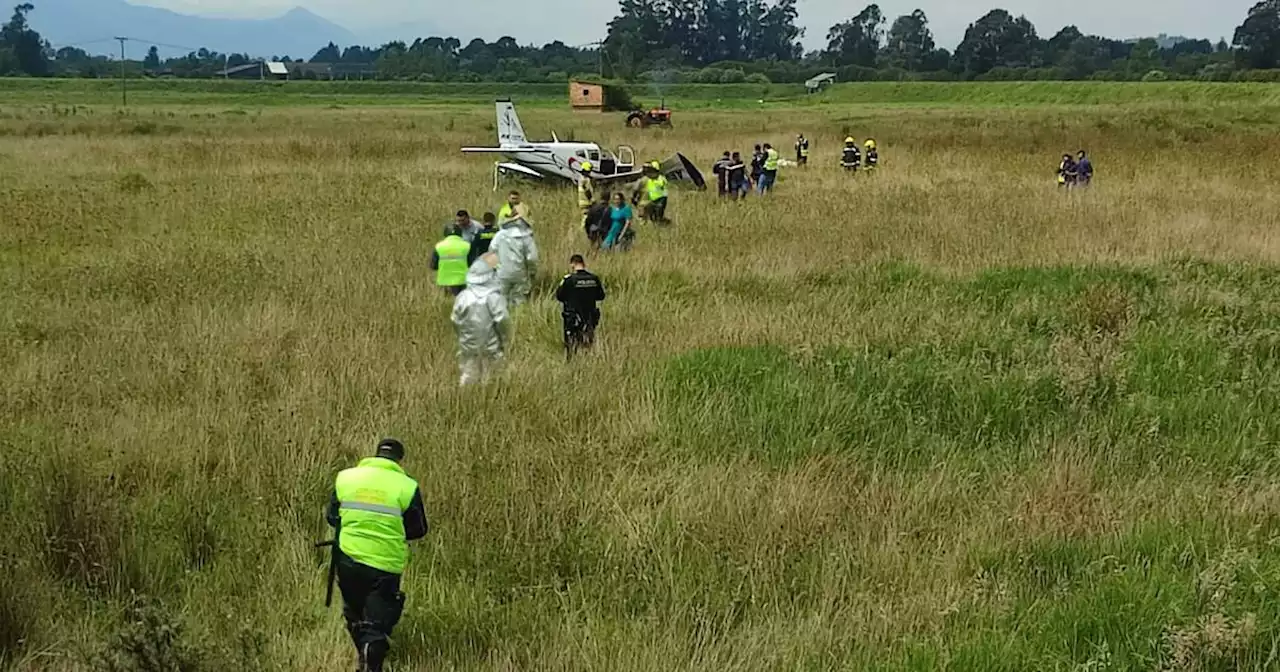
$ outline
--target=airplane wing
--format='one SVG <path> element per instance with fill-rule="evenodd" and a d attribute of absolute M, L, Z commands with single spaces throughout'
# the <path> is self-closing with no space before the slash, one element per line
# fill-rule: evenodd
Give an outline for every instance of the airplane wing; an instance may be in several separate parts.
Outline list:
<path fill-rule="evenodd" d="M 551 150 L 545 148 L 525 147 L 465 147 L 460 150 L 465 153 L 501 153 L 505 154 L 526 153 L 536 153 L 540 154 L 551 153 Z"/>
<path fill-rule="evenodd" d="M 682 154 L 677 154 L 661 163 L 663 174 L 672 182 L 692 182 L 695 187 L 700 190 L 706 188 L 706 181 L 700 170 Z"/>
<path fill-rule="evenodd" d="M 516 163 L 509 162 L 497 163 L 499 168 L 505 171 L 517 173 L 523 176 L 541 179 L 543 175 L 535 170 Z"/>

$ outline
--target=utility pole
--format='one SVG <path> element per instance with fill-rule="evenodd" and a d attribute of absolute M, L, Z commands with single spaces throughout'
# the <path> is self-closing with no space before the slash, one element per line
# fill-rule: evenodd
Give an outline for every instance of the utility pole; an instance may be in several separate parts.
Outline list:
<path fill-rule="evenodd" d="M 125 37 L 114 37 L 120 42 L 121 54 L 121 76 L 122 106 L 127 107 L 127 83 L 125 47 L 126 43 L 129 38 Z"/>

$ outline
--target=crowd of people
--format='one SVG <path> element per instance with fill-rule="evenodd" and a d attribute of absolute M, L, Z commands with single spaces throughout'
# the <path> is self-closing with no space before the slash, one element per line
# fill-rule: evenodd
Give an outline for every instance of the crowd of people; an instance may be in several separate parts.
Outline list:
<path fill-rule="evenodd" d="M 512 312 L 528 301 L 539 266 L 539 251 L 534 237 L 529 208 L 518 191 L 512 191 L 498 213 L 486 212 L 477 223 L 466 210 L 458 211 L 433 250 L 431 265 L 436 274 L 436 284 L 454 298 L 451 319 L 458 341 L 460 384 L 464 386 L 487 381 L 504 362 L 511 335 Z M 579 351 L 593 347 L 595 331 L 600 321 L 599 302 L 605 299 L 604 287 L 598 278 L 587 270 L 584 257 L 576 254 L 570 258 L 570 272 L 562 278 L 555 297 L 561 303 L 566 357 L 571 358 Z M 625 214 L 619 217 L 603 241 L 606 248 L 625 236 L 625 231 L 630 225 L 630 209 L 624 199 L 619 207 Z"/>
<path fill-rule="evenodd" d="M 636 235 L 635 224 L 639 207 L 639 217 L 656 224 L 667 225 L 671 223 L 667 215 L 669 195 L 669 180 L 662 172 L 660 163 L 654 161 L 644 166 L 641 179 L 631 195 L 621 191 L 615 192 L 604 189 L 597 194 L 595 185 L 590 176 L 593 166 L 589 161 L 579 164 L 579 176 L 577 182 L 577 204 L 582 214 L 582 227 L 592 248 L 603 251 L 626 251 L 631 249 Z"/>
<path fill-rule="evenodd" d="M 759 195 L 768 194 L 776 186 L 779 167 L 785 164 L 777 150 L 769 143 L 756 144 L 748 164 L 740 152 L 725 151 L 712 167 L 712 173 L 716 176 L 718 193 L 721 198 L 740 200 L 754 192 Z M 841 168 L 855 173 L 859 170 L 873 171 L 879 166 L 879 156 L 875 140 L 869 138 L 865 144 L 865 154 L 853 137 L 845 139 L 840 161 Z M 801 167 L 809 166 L 810 141 L 801 133 L 795 141 L 795 165 Z"/>
<path fill-rule="evenodd" d="M 1057 180 L 1060 188 L 1065 189 L 1089 186 L 1093 178 L 1094 172 L 1092 163 L 1085 150 L 1080 150 L 1076 156 L 1069 154 L 1064 154 L 1058 168 L 1057 175 Z"/>
<path fill-rule="evenodd" d="M 776 182 L 781 160 L 780 153 L 769 143 L 756 144 L 749 164 L 745 162 L 741 152 L 725 151 L 722 156 L 712 167 L 712 172 L 716 177 L 719 197 L 735 200 L 743 199 L 753 192 L 763 195 L 771 191 Z"/>

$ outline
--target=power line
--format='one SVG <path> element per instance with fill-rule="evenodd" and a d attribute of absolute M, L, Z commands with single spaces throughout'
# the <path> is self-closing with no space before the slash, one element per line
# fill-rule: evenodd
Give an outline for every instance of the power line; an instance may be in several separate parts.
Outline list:
<path fill-rule="evenodd" d="M 122 106 L 127 108 L 127 75 L 126 70 L 127 62 L 125 50 L 127 42 L 129 38 L 125 37 L 117 37 L 113 39 L 119 40 L 121 52 L 121 76 Z"/>

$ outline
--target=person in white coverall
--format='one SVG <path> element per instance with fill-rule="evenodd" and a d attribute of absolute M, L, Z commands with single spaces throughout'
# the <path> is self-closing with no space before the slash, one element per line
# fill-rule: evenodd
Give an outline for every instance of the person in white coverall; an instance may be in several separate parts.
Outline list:
<path fill-rule="evenodd" d="M 467 286 L 455 299 L 452 315 L 459 346 L 460 385 L 464 386 L 485 381 L 501 366 L 510 333 L 510 322 L 506 299 L 501 292 L 495 268 L 496 255 L 486 254 L 471 265 L 466 278 Z"/>
<path fill-rule="evenodd" d="M 524 303 L 530 295 L 533 279 L 536 273 L 539 257 L 531 226 L 523 217 L 504 222 L 490 244 L 490 252 L 496 254 L 498 259 L 497 274 L 501 289 L 510 307 L 514 308 Z"/>

